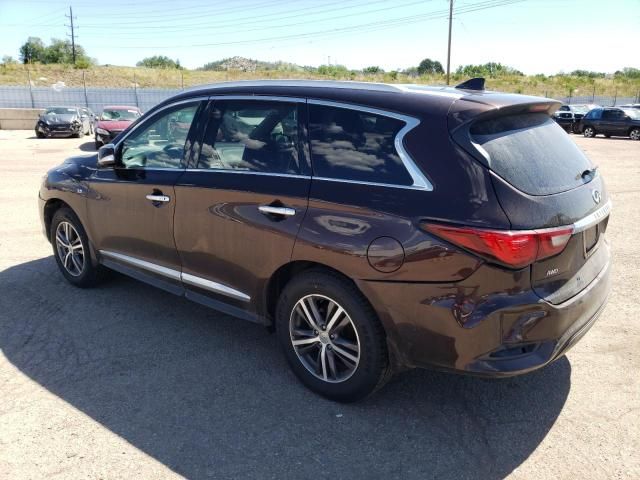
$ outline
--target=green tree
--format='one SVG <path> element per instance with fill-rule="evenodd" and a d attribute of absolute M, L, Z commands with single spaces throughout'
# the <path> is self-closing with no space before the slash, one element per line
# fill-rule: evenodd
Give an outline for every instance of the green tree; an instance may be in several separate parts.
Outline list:
<path fill-rule="evenodd" d="M 20 61 L 25 64 L 37 62 L 43 62 L 44 54 L 46 48 L 42 40 L 38 37 L 28 37 L 27 41 L 20 47 Z"/>
<path fill-rule="evenodd" d="M 435 61 L 428 58 L 422 60 L 417 68 L 418 75 L 433 74 L 443 74 L 444 72 L 442 65 L 439 61 Z"/>
<path fill-rule="evenodd" d="M 521 76 L 525 75 L 522 72 L 511 67 L 494 62 L 489 62 L 481 65 L 467 65 L 458 67 L 455 74 L 467 77 L 486 77 L 493 78 L 510 75 Z"/>
<path fill-rule="evenodd" d="M 147 57 L 135 64 L 140 67 L 156 68 L 177 69 L 182 69 L 179 60 L 174 61 L 174 60 L 166 56 L 150 56 L 152 57 Z"/>
<path fill-rule="evenodd" d="M 363 69 L 363 71 L 364 74 L 375 74 L 384 73 L 384 71 L 381 67 L 377 66 L 370 66 Z"/>

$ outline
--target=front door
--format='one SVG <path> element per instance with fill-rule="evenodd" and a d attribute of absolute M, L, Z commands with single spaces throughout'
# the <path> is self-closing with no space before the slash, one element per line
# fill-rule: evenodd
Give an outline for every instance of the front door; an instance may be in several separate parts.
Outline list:
<path fill-rule="evenodd" d="M 163 109 L 140 124 L 118 143 L 116 150 L 116 167 L 97 170 L 90 183 L 91 193 L 88 205 L 92 239 L 101 259 L 108 264 L 113 262 L 142 273 L 155 275 L 180 285 L 180 261 L 173 237 L 173 222 L 176 203 L 174 185 L 185 169 L 185 153 L 190 150 L 189 132 L 201 102 L 195 101 Z"/>
<path fill-rule="evenodd" d="M 625 116 L 623 111 L 619 109 L 605 109 L 602 115 L 601 126 L 599 131 L 608 135 L 620 135 L 624 134 L 624 118 Z"/>
<path fill-rule="evenodd" d="M 208 113 L 209 119 L 199 156 L 176 184 L 175 240 L 182 260 L 184 285 L 190 298 L 206 303 L 227 304 L 237 315 L 239 310 L 260 315 L 265 283 L 277 269 L 290 261 L 296 236 L 307 208 L 307 199 L 310 182 L 310 170 L 302 143 L 302 124 L 300 115 L 304 113 L 304 101 L 270 98 L 269 100 L 215 99 Z M 249 318 L 260 322 L 260 316 Z"/>

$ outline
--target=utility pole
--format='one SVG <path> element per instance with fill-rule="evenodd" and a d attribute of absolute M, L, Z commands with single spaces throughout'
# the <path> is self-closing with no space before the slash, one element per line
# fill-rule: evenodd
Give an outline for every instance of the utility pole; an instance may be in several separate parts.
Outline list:
<path fill-rule="evenodd" d="M 65 25 L 71 29 L 71 36 L 70 34 L 72 45 L 72 55 L 73 63 L 75 66 L 76 60 L 76 53 L 75 42 L 76 34 L 75 36 L 74 17 L 72 12 L 72 8 L 73 7 L 69 6 L 69 15 L 66 17 L 70 19 L 70 25 Z"/>
<path fill-rule="evenodd" d="M 446 77 L 446 81 L 448 86 L 450 83 L 450 68 L 451 48 L 452 26 L 453 2 L 455 0 L 449 0 L 450 5 L 449 12 L 449 19 L 448 42 L 447 65 Z"/>

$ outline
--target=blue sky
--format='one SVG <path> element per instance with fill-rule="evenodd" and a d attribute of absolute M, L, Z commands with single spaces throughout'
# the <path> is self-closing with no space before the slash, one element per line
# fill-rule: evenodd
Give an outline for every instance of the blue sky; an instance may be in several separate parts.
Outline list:
<path fill-rule="evenodd" d="M 0 55 L 18 56 L 18 49 L 28 36 L 39 36 L 47 43 L 52 38 L 65 38 L 68 8 L 71 3 L 78 28 L 78 42 L 101 64 L 133 65 L 143 57 L 158 54 L 180 59 L 185 67 L 194 68 L 211 61 L 236 55 L 265 60 L 279 60 L 314 66 L 331 62 L 354 68 L 378 65 L 388 70 L 415 66 L 425 56 L 446 63 L 448 0 L 237 0 L 233 1 L 205 0 L 77 0 L 72 2 L 52 0 L 0 0 Z M 626 66 L 640 68 L 637 46 L 640 42 L 640 0 L 455 0 L 454 7 L 452 69 L 462 64 L 496 61 L 512 66 L 527 73 L 553 73 L 581 68 L 611 72 Z"/>

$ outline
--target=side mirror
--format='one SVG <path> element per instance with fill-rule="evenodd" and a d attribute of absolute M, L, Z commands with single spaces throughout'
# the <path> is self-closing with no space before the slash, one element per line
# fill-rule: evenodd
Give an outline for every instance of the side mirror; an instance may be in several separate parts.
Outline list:
<path fill-rule="evenodd" d="M 98 167 L 103 168 L 110 167 L 114 167 L 116 163 L 115 152 L 115 146 L 112 144 L 108 144 L 101 147 L 98 152 Z"/>

